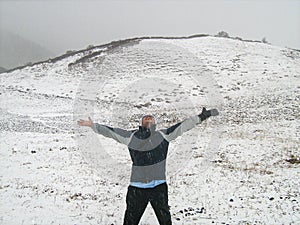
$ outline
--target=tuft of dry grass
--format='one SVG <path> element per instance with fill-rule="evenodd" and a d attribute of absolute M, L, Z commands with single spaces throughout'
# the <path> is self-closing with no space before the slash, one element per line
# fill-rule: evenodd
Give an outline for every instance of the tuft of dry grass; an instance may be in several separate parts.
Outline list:
<path fill-rule="evenodd" d="M 294 156 L 296 155 L 291 155 L 290 158 L 285 160 L 286 161 L 292 164 L 300 164 L 300 157 Z"/>

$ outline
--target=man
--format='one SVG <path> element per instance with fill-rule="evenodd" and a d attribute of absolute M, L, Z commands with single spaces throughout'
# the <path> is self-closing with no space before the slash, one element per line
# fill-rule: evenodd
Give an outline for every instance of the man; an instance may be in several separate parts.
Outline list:
<path fill-rule="evenodd" d="M 211 116 L 215 116 L 219 114 L 216 109 L 208 110 L 203 107 L 201 114 L 190 117 L 166 129 L 156 130 L 155 118 L 151 115 L 146 115 L 142 117 L 141 124 L 138 129 L 130 130 L 126 130 L 119 128 L 115 128 L 93 122 L 89 116 L 89 121 L 79 120 L 77 125 L 91 127 L 97 133 L 115 140 L 120 143 L 124 144 L 128 147 L 133 164 L 132 165 L 130 184 L 127 191 L 126 202 L 127 207 L 125 213 L 123 225 L 138 225 L 149 201 L 154 210 L 160 225 L 172 225 L 168 202 L 168 189 L 165 172 L 169 142 L 176 138 Z"/>

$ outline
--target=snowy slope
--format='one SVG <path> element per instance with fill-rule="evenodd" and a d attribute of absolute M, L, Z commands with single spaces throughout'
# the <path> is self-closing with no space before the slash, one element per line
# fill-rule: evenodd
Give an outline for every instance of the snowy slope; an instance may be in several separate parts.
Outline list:
<path fill-rule="evenodd" d="M 255 42 L 247 42 L 233 39 L 208 36 L 176 39 L 166 38 L 137 38 L 94 47 L 52 60 L 0 74 L 1 80 L 0 93 L 1 133 L 0 152 L 1 156 L 0 189 L 0 224 L 122 224 L 126 205 L 125 200 L 130 174 L 131 163 L 129 153 L 126 147 L 112 140 L 96 134 L 88 127 L 79 127 L 76 121 L 90 116 L 96 122 L 131 130 L 138 126 L 143 113 L 152 113 L 156 116 L 159 128 L 167 127 L 189 116 L 200 113 L 203 106 L 218 108 L 221 113 L 219 117 L 209 119 L 170 144 L 167 163 L 167 172 L 172 220 L 174 224 L 300 224 L 299 196 L 300 176 L 299 163 L 290 163 L 286 160 L 300 156 L 299 142 L 300 55 L 298 51 Z M 159 224 L 149 203 L 140 224 Z"/>

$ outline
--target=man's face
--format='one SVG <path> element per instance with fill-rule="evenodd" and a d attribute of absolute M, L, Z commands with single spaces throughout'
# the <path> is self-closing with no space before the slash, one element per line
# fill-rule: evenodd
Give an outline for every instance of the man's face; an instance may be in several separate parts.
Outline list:
<path fill-rule="evenodd" d="M 150 116 L 145 116 L 142 120 L 142 126 L 148 128 L 152 127 L 150 126 L 154 124 L 155 124 L 155 120 L 154 117 L 149 115 Z"/>

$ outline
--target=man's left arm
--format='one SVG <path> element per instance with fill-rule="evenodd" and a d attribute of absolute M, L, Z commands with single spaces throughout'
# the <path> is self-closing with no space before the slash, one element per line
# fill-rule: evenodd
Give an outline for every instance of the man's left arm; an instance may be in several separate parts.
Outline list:
<path fill-rule="evenodd" d="M 188 131 L 193 128 L 197 125 L 211 116 L 215 116 L 220 114 L 219 113 L 217 109 L 207 110 L 203 107 L 202 113 L 194 116 L 191 116 L 180 122 L 166 129 L 159 130 L 165 139 L 169 142 L 175 139 L 180 136 L 185 132 Z"/>

